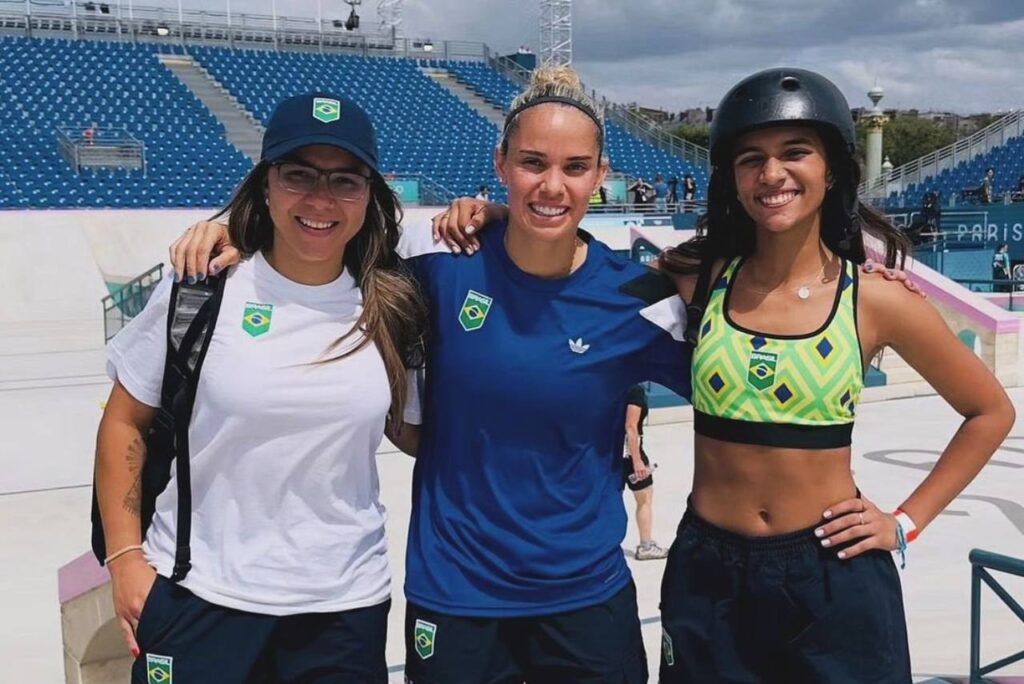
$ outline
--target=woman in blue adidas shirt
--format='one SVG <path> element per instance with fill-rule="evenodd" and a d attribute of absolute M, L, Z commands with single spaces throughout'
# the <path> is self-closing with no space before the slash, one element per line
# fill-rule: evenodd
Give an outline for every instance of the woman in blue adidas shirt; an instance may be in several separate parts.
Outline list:
<path fill-rule="evenodd" d="M 140 472 L 146 456 L 145 436 L 160 404 L 167 336 L 170 282 L 162 282 L 145 308 L 109 345 L 109 368 L 115 381 L 97 437 L 96 482 L 116 614 L 135 660 L 132 682 L 172 681 L 219 684 L 259 681 L 290 682 L 384 683 L 388 678 L 384 653 L 390 594 L 383 507 L 379 504 L 375 452 L 385 431 L 405 450 L 415 451 L 416 429 L 420 414 L 417 392 L 409 389 L 406 365 L 416 361 L 425 315 L 422 299 L 395 252 L 400 214 L 397 200 L 377 169 L 377 149 L 371 121 L 354 102 L 320 93 L 289 98 L 276 107 L 264 137 L 261 161 L 248 175 L 227 208 L 232 238 L 250 257 L 226 274 L 219 314 L 202 364 L 189 431 L 188 458 L 191 465 L 191 571 L 171 581 L 179 541 L 176 469 L 157 500 L 153 522 L 142 536 L 140 528 Z"/>

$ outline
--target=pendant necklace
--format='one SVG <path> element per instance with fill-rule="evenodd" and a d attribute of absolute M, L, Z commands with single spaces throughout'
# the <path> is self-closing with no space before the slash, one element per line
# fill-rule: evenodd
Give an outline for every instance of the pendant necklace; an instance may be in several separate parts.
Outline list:
<path fill-rule="evenodd" d="M 805 300 L 809 299 L 811 292 L 810 285 L 820 280 L 823 275 L 828 262 L 826 262 L 818 273 L 810 283 L 803 285 L 796 289 L 796 295 L 801 300 Z M 763 295 L 768 295 L 775 294 L 779 290 L 760 290 L 745 284 L 745 289 L 752 292 Z"/>

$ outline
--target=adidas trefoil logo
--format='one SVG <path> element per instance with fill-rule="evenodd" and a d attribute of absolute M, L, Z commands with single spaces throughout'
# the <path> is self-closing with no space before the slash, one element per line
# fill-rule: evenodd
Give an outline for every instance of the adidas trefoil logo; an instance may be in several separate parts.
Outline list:
<path fill-rule="evenodd" d="M 582 338 L 577 338 L 576 340 L 570 339 L 568 341 L 569 346 L 572 352 L 579 354 L 587 352 L 591 345 L 587 344 L 584 344 Z"/>

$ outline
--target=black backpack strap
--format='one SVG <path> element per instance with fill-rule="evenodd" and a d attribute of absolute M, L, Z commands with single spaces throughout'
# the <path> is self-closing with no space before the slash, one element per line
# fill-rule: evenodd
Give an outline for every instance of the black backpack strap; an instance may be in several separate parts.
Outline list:
<path fill-rule="evenodd" d="M 695 347 L 698 341 L 700 324 L 710 295 L 711 276 L 713 267 L 713 258 L 705 257 L 700 263 L 697 282 L 690 302 L 686 304 L 687 318 L 687 323 L 684 340 Z"/>
<path fill-rule="evenodd" d="M 206 286 L 214 288 L 212 294 L 204 301 L 195 314 L 177 347 L 173 347 L 171 325 L 168 326 L 168 362 L 181 380 L 180 390 L 175 393 L 168 408 L 174 419 L 174 437 L 178 499 L 175 560 L 171 580 L 178 583 L 186 577 L 191 567 L 191 539 L 192 499 L 189 438 L 189 430 L 201 368 L 206 355 L 220 308 L 226 278 L 222 276 L 209 281 Z M 175 290 L 172 294 L 172 310 L 179 306 L 179 285 L 175 285 Z"/>

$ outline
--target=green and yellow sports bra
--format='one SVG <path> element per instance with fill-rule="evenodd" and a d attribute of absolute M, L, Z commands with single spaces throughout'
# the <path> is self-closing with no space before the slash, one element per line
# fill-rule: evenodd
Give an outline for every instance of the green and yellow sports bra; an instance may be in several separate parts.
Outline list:
<path fill-rule="evenodd" d="M 858 274 L 855 264 L 845 260 L 829 317 L 820 329 L 807 335 L 770 335 L 742 328 L 731 320 L 728 313 L 732 285 L 743 264 L 744 258 L 732 259 L 714 283 L 701 322 L 698 340 L 692 359 L 694 423 L 695 433 L 729 442 L 791 448 L 820 449 L 850 446 L 856 405 L 863 386 L 863 363 L 857 327 Z"/>

